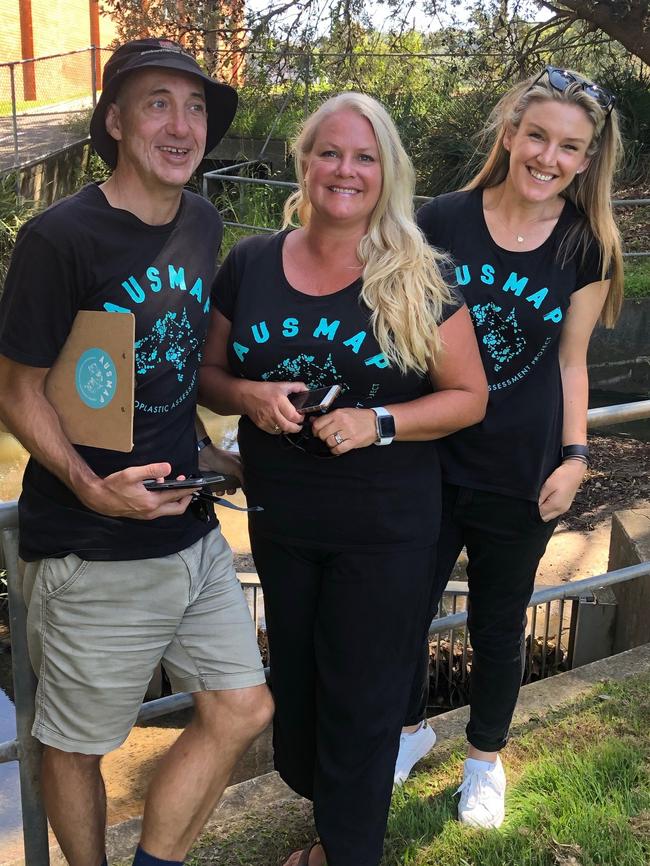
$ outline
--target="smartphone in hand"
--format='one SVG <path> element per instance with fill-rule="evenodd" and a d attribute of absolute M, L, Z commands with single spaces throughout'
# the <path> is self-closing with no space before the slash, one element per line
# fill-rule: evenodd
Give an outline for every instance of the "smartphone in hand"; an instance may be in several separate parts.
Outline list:
<path fill-rule="evenodd" d="M 171 490 L 175 489 L 182 490 L 194 490 L 209 486 L 218 486 L 221 490 L 232 489 L 240 486 L 239 479 L 232 475 L 225 475 L 218 473 L 208 472 L 198 476 L 193 476 L 183 479 L 166 479 L 160 482 L 154 479 L 148 479 L 143 482 L 144 486 L 149 490 L 154 491 Z"/>
<path fill-rule="evenodd" d="M 326 387 L 297 392 L 288 395 L 289 400 L 297 411 L 302 414 L 319 413 L 326 413 L 341 392 L 341 385 L 334 385 Z"/>

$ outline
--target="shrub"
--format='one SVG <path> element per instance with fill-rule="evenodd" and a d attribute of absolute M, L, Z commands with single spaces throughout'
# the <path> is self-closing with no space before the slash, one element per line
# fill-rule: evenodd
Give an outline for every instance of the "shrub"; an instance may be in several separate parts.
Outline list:
<path fill-rule="evenodd" d="M 35 210 L 33 203 L 22 199 L 17 193 L 18 178 L 16 174 L 8 174 L 0 179 L 0 295 L 3 289 L 11 255 L 17 235 L 21 227 L 33 214 Z"/>

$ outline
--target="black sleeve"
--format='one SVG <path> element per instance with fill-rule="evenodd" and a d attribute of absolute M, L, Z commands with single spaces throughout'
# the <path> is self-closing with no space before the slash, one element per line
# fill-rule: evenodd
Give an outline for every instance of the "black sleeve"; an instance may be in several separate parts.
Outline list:
<path fill-rule="evenodd" d="M 237 266 L 239 257 L 236 244 L 231 250 L 217 272 L 211 291 L 212 306 L 221 312 L 229 321 L 233 319 L 240 279 Z"/>
<path fill-rule="evenodd" d="M 420 207 L 416 214 L 416 221 L 418 226 L 425 236 L 429 244 L 436 247 L 440 246 L 439 211 L 438 200 L 435 198 Z"/>
<path fill-rule="evenodd" d="M 425 236 L 429 244 L 440 249 L 440 242 L 439 211 L 439 198 L 434 198 L 420 207 L 416 214 L 417 225 Z M 449 258 L 439 263 L 441 275 L 450 289 L 452 296 L 452 302 L 444 305 L 439 325 L 444 322 L 466 303 L 461 291 L 454 285 L 455 279 L 454 264 L 446 250 L 441 250 Z"/>
<path fill-rule="evenodd" d="M 61 244 L 54 245 L 28 224 L 19 233 L 11 260 L 0 305 L 0 353 L 19 363 L 37 367 L 50 367 L 56 359 L 69 333 L 76 314 L 80 310 L 85 288 L 79 284 L 74 263 L 67 258 Z"/>
<path fill-rule="evenodd" d="M 592 283 L 601 281 L 602 257 L 601 249 L 596 240 L 592 238 L 587 247 L 584 256 L 578 253 L 578 264 L 576 276 L 576 283 L 574 292 Z M 607 280 L 611 275 L 611 266 L 605 276 Z"/>
<path fill-rule="evenodd" d="M 462 307 L 465 305 L 465 301 L 464 297 L 458 288 L 459 287 L 449 287 L 452 295 L 452 302 L 443 304 L 442 315 L 439 324 L 443 323 Z"/>

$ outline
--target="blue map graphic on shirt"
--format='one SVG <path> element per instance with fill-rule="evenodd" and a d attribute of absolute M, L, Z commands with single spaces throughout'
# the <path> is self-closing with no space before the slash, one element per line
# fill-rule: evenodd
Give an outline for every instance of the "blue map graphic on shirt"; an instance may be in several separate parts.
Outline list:
<path fill-rule="evenodd" d="M 184 309 L 179 321 L 177 312 L 167 312 L 165 316 L 155 322 L 149 334 L 135 342 L 135 365 L 137 374 L 143 376 L 163 364 L 168 364 L 176 370 L 178 381 L 183 382 L 184 372 L 188 357 L 198 346 L 199 341 L 195 335 L 185 309 Z"/>
<path fill-rule="evenodd" d="M 296 380 L 304 382 L 310 388 L 324 387 L 336 384 L 341 384 L 343 392 L 349 389 L 336 369 L 330 353 L 322 365 L 315 364 L 313 355 L 301 354 L 294 358 L 288 358 L 280 362 L 272 369 L 260 376 L 263 381 L 279 381 Z"/>
<path fill-rule="evenodd" d="M 516 317 L 514 308 L 504 319 L 501 313 L 503 308 L 492 302 L 482 305 L 474 305 L 470 311 L 477 333 L 491 358 L 494 362 L 494 371 L 498 372 L 506 364 L 510 362 L 523 351 L 526 345 L 526 341 Z"/>

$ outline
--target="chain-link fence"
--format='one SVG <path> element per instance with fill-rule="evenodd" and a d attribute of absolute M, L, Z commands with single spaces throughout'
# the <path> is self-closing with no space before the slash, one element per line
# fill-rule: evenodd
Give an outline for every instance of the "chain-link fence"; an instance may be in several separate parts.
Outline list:
<path fill-rule="evenodd" d="M 22 167 L 87 137 L 89 117 L 100 88 L 103 65 L 110 55 L 110 51 L 93 47 L 86 49 L 33 59 L 0 64 L 0 175 L 18 167 Z"/>

